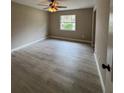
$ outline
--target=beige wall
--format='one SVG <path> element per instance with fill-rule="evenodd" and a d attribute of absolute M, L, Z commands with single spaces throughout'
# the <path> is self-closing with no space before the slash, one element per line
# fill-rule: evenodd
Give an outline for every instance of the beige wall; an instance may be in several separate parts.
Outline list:
<path fill-rule="evenodd" d="M 13 49 L 26 44 L 36 40 L 38 40 L 42 38 L 46 37 L 47 31 L 47 21 L 48 13 L 34 8 L 29 7 L 15 3 L 12 2 L 12 10 L 11 8 L 12 14 L 11 20 L 12 22 L 11 31 L 12 49 Z"/>
<path fill-rule="evenodd" d="M 96 10 L 96 30 L 95 45 L 95 51 L 98 62 L 100 68 L 100 72 L 101 71 L 104 83 L 105 84 L 106 75 L 105 71 L 107 71 L 102 69 L 102 64 L 106 64 L 107 52 L 107 45 L 108 35 L 108 31 L 109 15 L 109 8 L 110 10 L 109 6 L 110 8 L 109 0 L 95 0 L 97 1 L 96 8 L 97 12 Z"/>
<path fill-rule="evenodd" d="M 93 10 L 92 8 L 88 8 L 86 9 L 80 9 L 74 10 L 62 11 L 54 13 L 50 13 L 50 18 L 49 16 L 50 23 L 49 32 L 49 36 L 53 36 L 62 37 L 76 39 L 91 41 L 92 39 L 92 14 Z M 61 31 L 60 28 L 60 16 L 63 15 L 69 15 L 73 14 L 71 15 L 75 14 L 76 16 L 76 31 Z"/>

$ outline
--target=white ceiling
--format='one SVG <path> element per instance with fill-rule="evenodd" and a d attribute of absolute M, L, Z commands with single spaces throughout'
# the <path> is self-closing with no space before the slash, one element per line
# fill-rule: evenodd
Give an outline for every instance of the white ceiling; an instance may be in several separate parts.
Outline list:
<path fill-rule="evenodd" d="M 66 6 L 67 6 L 67 8 L 61 9 L 59 10 L 69 10 L 76 9 L 87 8 L 95 6 L 95 1 L 97 0 L 61 0 L 61 3 L 60 1 L 59 5 Z M 43 10 L 44 7 L 45 9 L 45 6 L 42 6 L 36 5 L 41 2 L 47 1 L 49 0 L 11 0 L 13 1 L 17 3 L 18 3 L 29 6 Z"/>

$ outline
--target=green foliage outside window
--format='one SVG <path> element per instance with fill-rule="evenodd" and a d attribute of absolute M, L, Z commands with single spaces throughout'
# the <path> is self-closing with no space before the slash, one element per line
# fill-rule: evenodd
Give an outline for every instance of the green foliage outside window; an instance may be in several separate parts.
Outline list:
<path fill-rule="evenodd" d="M 63 15 L 65 16 L 61 16 L 61 20 L 60 27 L 61 30 L 71 31 L 75 31 L 76 28 L 75 23 L 75 15 Z"/>

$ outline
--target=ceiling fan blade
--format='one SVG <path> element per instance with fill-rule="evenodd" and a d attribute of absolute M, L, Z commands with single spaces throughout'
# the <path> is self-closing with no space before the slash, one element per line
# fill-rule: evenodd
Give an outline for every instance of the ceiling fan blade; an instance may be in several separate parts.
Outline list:
<path fill-rule="evenodd" d="M 44 9 L 48 9 L 50 7 L 45 7 L 47 8 L 42 8 Z"/>
<path fill-rule="evenodd" d="M 36 5 L 43 6 L 48 6 L 50 5 L 44 4 L 38 4 Z"/>
<path fill-rule="evenodd" d="M 67 8 L 67 6 L 56 6 L 59 8 Z"/>
<path fill-rule="evenodd" d="M 54 2 L 56 0 L 47 0 L 50 2 Z"/>
<path fill-rule="evenodd" d="M 49 2 L 60 1 L 68 1 L 66 0 L 48 0 Z"/>

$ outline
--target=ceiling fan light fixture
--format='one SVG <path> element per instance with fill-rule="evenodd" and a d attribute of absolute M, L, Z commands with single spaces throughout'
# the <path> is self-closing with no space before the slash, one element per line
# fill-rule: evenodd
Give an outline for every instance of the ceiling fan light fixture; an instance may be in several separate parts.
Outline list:
<path fill-rule="evenodd" d="M 43 9 L 48 9 L 49 12 L 55 12 L 59 10 L 59 8 L 68 8 L 65 6 L 59 6 L 59 2 L 56 0 L 47 0 L 49 1 L 49 5 L 39 4 L 39 5 L 44 6 L 48 6 L 49 7 Z"/>
<path fill-rule="evenodd" d="M 58 10 L 55 8 L 49 7 L 48 10 L 50 12 L 56 12 Z"/>

